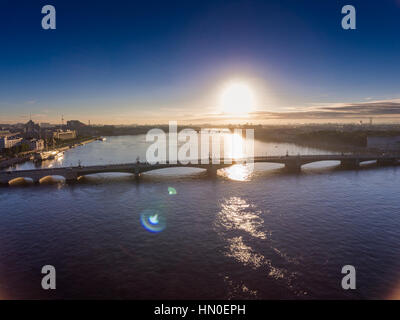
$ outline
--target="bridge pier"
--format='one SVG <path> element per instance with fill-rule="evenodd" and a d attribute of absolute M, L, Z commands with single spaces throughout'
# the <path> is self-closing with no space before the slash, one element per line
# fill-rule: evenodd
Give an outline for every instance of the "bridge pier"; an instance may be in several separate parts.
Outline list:
<path fill-rule="evenodd" d="M 40 184 L 40 179 L 42 178 L 32 178 L 33 184 Z"/>
<path fill-rule="evenodd" d="M 296 161 L 287 161 L 285 164 L 285 169 L 289 172 L 293 173 L 297 173 L 301 172 L 301 164 Z"/>
<path fill-rule="evenodd" d="M 219 169 L 214 166 L 209 166 L 207 169 L 207 174 L 211 177 L 216 177 L 217 175 L 217 170 Z"/>
<path fill-rule="evenodd" d="M 64 175 L 65 181 L 68 183 L 72 183 L 76 182 L 78 178 L 78 174 L 75 172 L 71 172 L 69 173 Z"/>
<path fill-rule="evenodd" d="M 344 160 L 341 160 L 341 166 L 344 168 L 352 169 L 359 168 L 360 163 L 359 159 L 348 159 Z"/>
<path fill-rule="evenodd" d="M 138 168 L 135 168 L 134 172 L 133 172 L 135 179 L 139 179 L 141 177 L 141 173 Z"/>

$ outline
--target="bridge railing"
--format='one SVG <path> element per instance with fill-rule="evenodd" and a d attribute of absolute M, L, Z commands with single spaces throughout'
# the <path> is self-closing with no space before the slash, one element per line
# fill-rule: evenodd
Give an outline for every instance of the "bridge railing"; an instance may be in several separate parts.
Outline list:
<path fill-rule="evenodd" d="M 359 154 L 346 154 L 342 153 L 340 154 L 328 154 L 306 155 L 271 155 L 237 158 L 203 158 L 188 160 L 189 164 L 196 164 L 190 162 L 197 160 L 197 164 L 201 165 L 211 164 L 212 165 L 215 160 L 219 160 L 219 164 L 242 163 L 248 161 L 266 161 L 270 160 L 272 161 L 290 159 L 301 159 L 305 160 L 314 159 L 327 159 L 331 158 L 332 160 L 339 159 L 391 159 L 400 158 L 400 153 L 379 153 L 371 154 L 367 153 Z M 137 161 L 136 162 L 115 164 L 94 165 L 86 166 L 78 165 L 80 166 L 59 167 L 36 169 L 9 171 L 0 171 L 0 174 L 14 175 L 12 172 L 27 172 L 36 172 L 40 170 L 57 173 L 57 171 L 66 170 L 79 170 L 83 169 L 88 170 L 88 169 L 107 168 L 134 167 L 139 165 L 141 166 L 146 165 L 150 166 L 165 165 L 189 165 L 178 161 L 176 163 L 172 163 L 169 161 L 153 163 Z"/>

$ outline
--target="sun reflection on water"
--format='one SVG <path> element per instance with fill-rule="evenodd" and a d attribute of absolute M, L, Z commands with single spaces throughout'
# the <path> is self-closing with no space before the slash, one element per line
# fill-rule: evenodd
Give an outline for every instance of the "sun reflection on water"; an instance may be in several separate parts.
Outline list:
<path fill-rule="evenodd" d="M 224 276 L 224 281 L 230 289 L 230 292 L 228 292 L 228 300 L 234 299 L 238 297 L 243 297 L 244 294 L 246 298 L 252 298 L 257 297 L 259 291 L 255 290 L 251 290 L 241 281 L 237 281 L 232 279 L 228 276 Z"/>
<path fill-rule="evenodd" d="M 265 231 L 264 219 L 260 216 L 263 212 L 239 197 L 233 197 L 225 199 L 221 205 L 221 209 L 216 218 L 215 225 L 216 230 L 219 234 L 226 242 L 224 255 L 235 260 L 243 266 L 248 267 L 254 270 L 261 270 L 265 269 L 266 276 L 272 279 L 283 282 L 288 289 L 297 295 L 302 295 L 307 294 L 305 291 L 296 289 L 292 283 L 296 278 L 296 273 L 292 273 L 282 266 L 278 266 L 272 260 L 282 261 L 282 259 L 287 263 L 297 264 L 295 260 L 291 258 L 273 246 L 269 240 L 272 233 Z M 254 240 L 261 241 L 264 249 L 261 251 L 250 244 L 254 242 Z M 257 290 L 252 289 L 253 294 L 257 294 Z M 266 257 L 265 253 L 269 254 Z"/>
<path fill-rule="evenodd" d="M 247 154 L 246 147 L 246 142 L 242 135 L 236 132 L 234 133 L 224 133 L 224 142 L 223 146 L 225 159 L 232 159 L 233 161 L 238 160 L 245 159 L 253 154 Z M 239 181 L 249 181 L 253 170 L 253 164 L 236 164 L 222 170 L 222 175 L 227 177 L 229 179 Z"/>
<path fill-rule="evenodd" d="M 248 233 L 255 238 L 266 239 L 266 232 L 259 230 L 263 226 L 264 220 L 260 216 L 261 212 L 256 210 L 251 206 L 244 200 L 239 197 L 232 197 L 226 200 L 221 206 L 222 208 L 218 215 L 216 223 L 227 231 L 232 230 L 240 230 L 244 231 Z"/>
<path fill-rule="evenodd" d="M 229 251 L 227 252 L 227 256 L 232 257 L 244 265 L 249 265 L 254 268 L 260 268 L 264 263 L 265 257 L 259 253 L 255 253 L 251 247 L 244 244 L 242 236 L 236 237 L 227 240 L 229 244 Z"/>
<path fill-rule="evenodd" d="M 238 164 L 237 165 L 233 165 L 222 170 L 222 175 L 227 177 L 228 179 L 238 181 L 249 181 L 251 177 L 253 171 L 250 165 Z"/>

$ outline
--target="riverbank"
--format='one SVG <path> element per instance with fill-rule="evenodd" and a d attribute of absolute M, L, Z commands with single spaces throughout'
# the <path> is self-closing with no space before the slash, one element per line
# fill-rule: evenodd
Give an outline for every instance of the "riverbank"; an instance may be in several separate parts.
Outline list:
<path fill-rule="evenodd" d="M 18 157 L 4 160 L 0 161 L 0 169 L 4 169 L 14 165 L 23 163 L 30 160 L 30 156 L 27 156 L 23 157 Z"/>
<path fill-rule="evenodd" d="M 55 147 L 53 150 L 54 151 L 62 152 L 79 146 L 85 145 L 92 142 L 96 141 L 99 138 L 97 137 L 92 137 L 88 138 L 80 139 L 75 139 L 71 144 L 71 142 L 67 145 L 62 145 L 64 144 Z"/>
<path fill-rule="evenodd" d="M 96 141 L 99 137 L 83 137 L 85 138 L 80 138 L 70 141 L 66 141 L 48 150 L 49 151 L 63 152 L 76 147 L 84 145 Z M 25 162 L 30 161 L 32 156 L 38 152 L 32 151 L 27 153 L 16 155 L 15 157 L 2 160 L 0 160 L 0 169 L 5 169 L 9 167 L 17 164 L 21 164 Z"/>
<path fill-rule="evenodd" d="M 260 128 L 256 128 L 255 133 L 255 139 L 263 142 L 284 143 L 291 143 L 299 146 L 324 150 L 334 152 L 342 152 L 365 153 L 370 151 L 367 147 L 367 136 L 372 135 L 372 136 L 384 133 L 389 134 L 383 131 L 378 132 L 365 130 L 349 130 L 329 129 L 321 127 L 313 128 L 304 126 L 305 127 L 297 127 Z"/>
<path fill-rule="evenodd" d="M 90 143 L 95 141 L 100 137 L 89 136 L 91 137 L 82 137 L 71 140 L 69 140 L 62 142 L 57 143 L 57 144 L 53 149 L 49 149 L 49 151 L 64 151 L 73 148 Z"/>

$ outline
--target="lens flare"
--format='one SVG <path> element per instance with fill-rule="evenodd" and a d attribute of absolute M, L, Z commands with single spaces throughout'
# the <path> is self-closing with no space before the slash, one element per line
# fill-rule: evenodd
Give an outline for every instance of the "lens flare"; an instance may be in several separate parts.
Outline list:
<path fill-rule="evenodd" d="M 173 195 L 177 194 L 177 193 L 176 189 L 172 187 L 168 187 L 168 193 L 169 195 Z"/>
<path fill-rule="evenodd" d="M 141 217 L 141 223 L 144 228 L 149 231 L 155 233 L 160 232 L 164 230 L 166 226 L 166 222 L 165 217 L 162 216 L 159 211 L 147 209 L 142 212 Z"/>
<path fill-rule="evenodd" d="M 156 214 L 154 215 L 149 217 L 149 219 L 148 219 L 151 224 L 153 225 L 157 225 L 159 222 L 158 218 L 158 214 Z"/>

